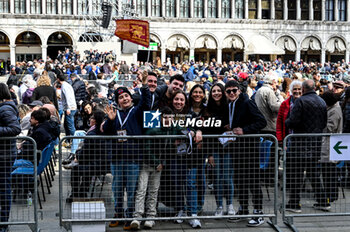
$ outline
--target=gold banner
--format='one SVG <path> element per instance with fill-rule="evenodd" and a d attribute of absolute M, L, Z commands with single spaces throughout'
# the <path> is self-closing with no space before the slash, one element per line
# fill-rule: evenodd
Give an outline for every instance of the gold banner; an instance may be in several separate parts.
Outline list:
<path fill-rule="evenodd" d="M 136 20 L 132 20 L 126 19 L 128 20 L 116 20 L 116 26 L 115 35 L 120 38 L 120 39 L 129 41 L 148 48 L 149 46 L 149 23 L 148 21 Z"/>

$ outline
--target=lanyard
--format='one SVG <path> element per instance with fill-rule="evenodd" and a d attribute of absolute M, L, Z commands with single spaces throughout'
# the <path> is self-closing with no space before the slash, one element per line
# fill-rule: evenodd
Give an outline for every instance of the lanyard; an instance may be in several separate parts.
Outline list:
<path fill-rule="evenodd" d="M 151 105 L 150 110 L 152 110 L 154 103 L 155 97 L 153 93 L 152 95 L 152 101 Z"/>
<path fill-rule="evenodd" d="M 229 118 L 230 128 L 232 125 L 233 118 L 234 114 L 235 106 L 236 101 L 232 102 L 229 104 Z"/>
<path fill-rule="evenodd" d="M 122 129 L 124 124 L 125 124 L 128 119 L 128 118 L 130 114 L 134 108 L 135 107 L 132 107 L 125 118 L 123 122 L 122 121 L 120 115 L 119 110 L 117 110 L 117 114 L 119 122 L 120 122 L 121 128 Z"/>

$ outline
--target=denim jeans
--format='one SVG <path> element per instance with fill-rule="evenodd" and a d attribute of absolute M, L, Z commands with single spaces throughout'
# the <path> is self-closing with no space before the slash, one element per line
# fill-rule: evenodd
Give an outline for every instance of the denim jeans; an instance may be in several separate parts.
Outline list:
<path fill-rule="evenodd" d="M 198 203 L 197 176 L 197 168 L 192 168 L 187 170 L 186 181 L 186 191 L 187 189 L 186 200 L 187 210 L 191 215 L 196 214 L 197 214 L 198 208 Z"/>
<path fill-rule="evenodd" d="M 129 161 L 113 161 L 111 164 L 111 171 L 113 176 L 112 189 L 114 197 L 115 203 L 115 213 L 119 216 L 117 217 L 122 217 L 124 213 L 123 205 L 124 201 L 124 187 L 126 188 L 127 196 L 127 202 L 126 217 L 131 218 L 134 211 L 135 205 L 135 194 L 138 180 L 139 172 L 139 164 L 135 162 Z"/>
<path fill-rule="evenodd" d="M 6 222 L 8 221 L 11 207 L 11 172 L 12 166 L 14 162 L 6 160 L 7 161 L 3 160 L 1 162 L 0 181 L 0 207 L 1 205 L 0 216 L 1 222 Z"/>
<path fill-rule="evenodd" d="M 205 165 L 204 163 L 198 167 L 197 170 L 197 195 L 198 193 L 197 202 L 197 210 L 200 211 L 201 211 L 204 205 L 205 201 L 206 180 L 205 169 Z"/>
<path fill-rule="evenodd" d="M 74 118 L 74 116 L 76 112 L 76 110 L 71 110 L 69 115 L 68 116 L 65 110 L 65 114 L 64 125 L 66 136 L 73 135 L 74 135 L 75 131 Z"/>
<path fill-rule="evenodd" d="M 233 169 L 232 160 L 230 156 L 230 154 L 214 154 L 215 165 L 214 170 L 214 193 L 216 200 L 217 207 L 222 207 L 223 205 L 223 197 L 226 197 L 226 205 L 232 204 L 233 202 L 234 187 L 233 180 Z"/>
<path fill-rule="evenodd" d="M 75 154 L 80 142 L 84 140 L 82 139 L 74 139 L 72 140 L 71 153 Z M 82 130 L 77 130 L 79 131 L 75 131 L 74 136 L 86 136 L 86 132 Z"/>

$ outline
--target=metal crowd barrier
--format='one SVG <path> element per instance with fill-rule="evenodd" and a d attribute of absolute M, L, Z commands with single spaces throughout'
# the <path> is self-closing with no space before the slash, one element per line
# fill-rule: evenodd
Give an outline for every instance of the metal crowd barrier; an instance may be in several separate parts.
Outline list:
<path fill-rule="evenodd" d="M 38 201 L 37 178 L 37 152 L 36 143 L 32 138 L 24 136 L 19 137 L 4 137 L 0 138 L 0 166 L 0 190 L 1 198 L 0 202 L 1 210 L 1 217 L 0 228 L 18 225 L 28 225 L 33 232 L 39 231 L 38 224 Z M 20 159 L 31 160 L 27 162 Z M 27 168 L 30 168 L 29 173 Z"/>
<path fill-rule="evenodd" d="M 294 218 L 299 217 L 317 217 L 340 216 L 350 216 L 349 203 L 347 200 L 350 196 L 348 189 L 344 188 L 348 185 L 349 167 L 348 162 L 344 162 L 344 156 L 350 153 L 348 149 L 350 134 L 291 134 L 286 137 L 283 142 L 283 183 L 282 212 L 283 222 L 287 225 L 294 231 L 299 231 L 294 224 Z"/>
<path fill-rule="evenodd" d="M 248 220 L 253 217 L 262 217 L 277 230 L 278 196 L 278 170 L 277 139 L 271 135 L 259 135 L 225 136 L 221 135 L 203 136 L 203 143 L 193 145 L 191 150 L 190 139 L 184 135 L 158 135 L 152 134 L 140 136 L 66 136 L 61 139 L 59 145 L 59 209 L 60 225 L 70 231 L 74 225 L 89 223 L 100 224 L 103 229 L 107 221 L 113 225 L 135 221 L 163 221 L 170 220 L 180 223 L 196 219 L 201 220 L 216 219 L 223 219 L 235 222 L 242 220 Z M 243 210 L 241 215 L 233 214 L 241 205 Z M 75 152 L 75 158 L 73 162 L 65 159 Z"/>

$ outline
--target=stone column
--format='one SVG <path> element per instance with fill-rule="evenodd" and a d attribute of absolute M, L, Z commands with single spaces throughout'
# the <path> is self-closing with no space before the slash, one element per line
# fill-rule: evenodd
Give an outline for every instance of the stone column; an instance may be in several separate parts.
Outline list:
<path fill-rule="evenodd" d="M 166 2 L 167 1 L 163 0 L 161 2 L 161 16 L 166 17 L 166 7 L 165 6 Z"/>
<path fill-rule="evenodd" d="M 16 45 L 12 44 L 13 45 L 9 45 L 10 49 L 10 57 L 11 65 L 15 65 L 16 63 Z"/>
<path fill-rule="evenodd" d="M 62 0 L 58 0 L 57 3 L 57 8 L 58 12 L 57 12 L 59 15 L 62 14 Z M 91 14 L 91 10 L 89 10 L 89 14 Z M 89 4 L 89 9 L 91 9 L 90 6 Z"/>
<path fill-rule="evenodd" d="M 217 18 L 222 18 L 222 1 L 220 0 L 218 1 L 217 2 Z"/>
<path fill-rule="evenodd" d="M 41 6 L 42 10 L 42 13 L 43 15 L 46 14 L 46 0 L 42 0 L 42 6 L 41 4 L 42 8 Z"/>
<path fill-rule="evenodd" d="M 152 7 L 151 3 L 152 5 L 152 0 L 147 0 L 147 15 L 149 18 L 152 14 L 152 8 L 151 5 Z"/>
<path fill-rule="evenodd" d="M 350 22 L 350 0 L 347 0 L 347 1 L 346 5 L 347 3 L 346 8 L 346 16 L 347 14 L 346 18 L 347 22 Z"/>
<path fill-rule="evenodd" d="M 288 20 L 288 0 L 284 0 L 283 5 L 283 18 L 284 20 Z"/>
<path fill-rule="evenodd" d="M 162 45 L 161 50 L 161 59 L 162 65 L 165 61 L 166 63 L 166 49 L 165 45 Z"/>
<path fill-rule="evenodd" d="M 297 20 L 301 20 L 301 7 L 300 0 L 297 0 L 296 5 L 296 18 Z"/>
<path fill-rule="evenodd" d="M 300 48 L 297 48 L 296 50 L 295 57 L 295 61 L 298 61 L 296 62 L 300 61 L 301 53 L 301 52 Z"/>
<path fill-rule="evenodd" d="M 43 45 L 41 46 L 42 50 L 42 58 L 46 63 L 47 57 L 47 47 L 49 46 L 45 45 Z"/>
<path fill-rule="evenodd" d="M 258 0 L 257 3 L 257 19 L 261 19 L 262 17 L 262 5 L 261 0 Z"/>
<path fill-rule="evenodd" d="M 244 0 L 244 17 L 245 19 L 249 19 L 249 9 L 248 6 L 249 8 L 248 1 L 248 0 Z"/>
<path fill-rule="evenodd" d="M 14 0 L 10 0 L 10 13 L 13 14 L 14 14 L 15 10 L 15 6 L 14 8 L 15 3 L 14 5 Z"/>
<path fill-rule="evenodd" d="M 270 19 L 275 19 L 275 1 L 273 0 L 271 0 L 270 5 L 271 3 L 270 8 Z"/>
<path fill-rule="evenodd" d="M 231 0 L 231 18 L 236 18 L 235 13 L 235 0 Z"/>
<path fill-rule="evenodd" d="M 175 14 L 176 18 L 180 18 L 180 0 L 176 0 L 176 16 Z"/>
<path fill-rule="evenodd" d="M 325 21 L 325 8 L 326 4 L 325 6 L 325 0 L 322 0 L 321 5 L 321 20 L 324 21 Z"/>
<path fill-rule="evenodd" d="M 338 4 L 338 0 L 334 0 L 334 12 L 333 10 L 334 14 L 334 21 L 338 21 L 339 19 L 339 15 Z"/>
<path fill-rule="evenodd" d="M 204 0 L 204 10 L 203 14 L 204 18 L 208 18 L 208 0 Z"/>
<path fill-rule="evenodd" d="M 324 64 L 326 60 L 326 50 L 327 49 L 323 48 L 321 50 L 321 63 Z"/>
<path fill-rule="evenodd" d="M 191 47 L 189 53 L 189 60 L 191 60 L 195 61 L 195 48 L 193 47 Z"/>
<path fill-rule="evenodd" d="M 30 14 L 31 13 L 30 4 L 30 0 L 26 0 L 26 14 Z"/>
<path fill-rule="evenodd" d="M 222 49 L 223 48 L 219 47 L 217 49 L 217 60 L 216 58 L 217 62 L 217 63 L 221 64 L 222 62 Z"/>
<path fill-rule="evenodd" d="M 194 18 L 194 0 L 190 0 L 190 18 Z"/>
<path fill-rule="evenodd" d="M 77 0 L 73 0 L 73 15 L 78 15 L 78 8 L 77 10 L 78 5 L 78 1 Z"/>
<path fill-rule="evenodd" d="M 313 0 L 309 0 L 309 20 L 314 20 L 314 11 L 313 4 Z"/>
<path fill-rule="evenodd" d="M 349 63 L 350 62 L 349 59 L 349 53 L 350 55 L 349 50 L 346 50 L 345 53 L 345 58 L 344 58 L 346 63 Z"/>

